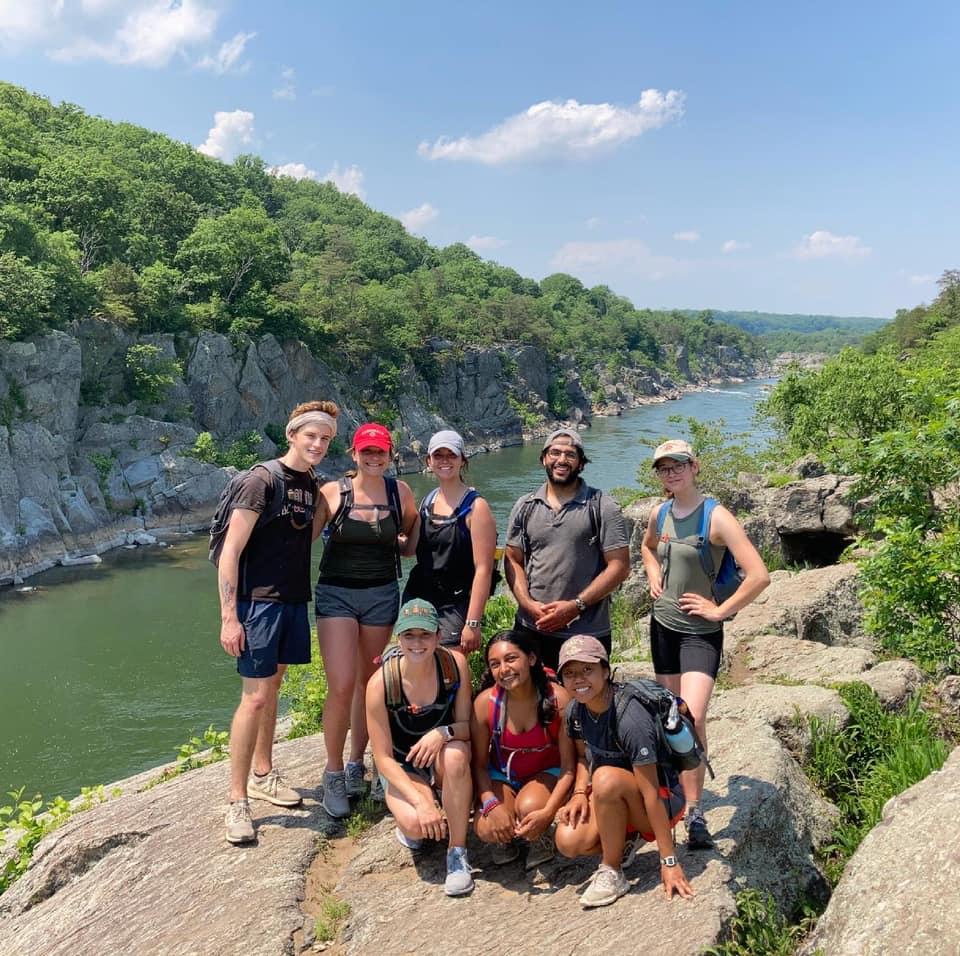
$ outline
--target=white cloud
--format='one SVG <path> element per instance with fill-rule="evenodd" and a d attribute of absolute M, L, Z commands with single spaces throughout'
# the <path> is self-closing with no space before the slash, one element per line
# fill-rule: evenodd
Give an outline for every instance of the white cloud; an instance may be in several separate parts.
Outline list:
<path fill-rule="evenodd" d="M 364 174 L 358 166 L 354 165 L 341 169 L 337 161 L 324 177 L 323 181 L 329 182 L 336 186 L 340 192 L 355 195 L 362 200 L 365 196 L 365 191 L 363 187 Z"/>
<path fill-rule="evenodd" d="M 681 231 L 673 233 L 673 239 L 677 241 L 688 242 L 697 242 L 700 238 L 700 234 L 695 230 L 690 230 L 686 231 Z"/>
<path fill-rule="evenodd" d="M 492 236 L 487 236 L 471 235 L 466 241 L 466 245 L 478 253 L 495 250 L 509 243 L 507 240 Z"/>
<path fill-rule="evenodd" d="M 907 277 L 910 284 L 917 285 L 935 284 L 937 277 L 931 274 L 912 274 Z"/>
<path fill-rule="evenodd" d="M 117 64 L 159 67 L 166 66 L 175 55 L 182 54 L 189 48 L 210 41 L 220 13 L 198 0 L 155 0 L 148 4 L 141 4 L 127 15 L 122 24 L 105 40 L 85 34 L 74 35 L 69 43 L 49 53 L 53 58 L 67 61 L 89 59 L 100 59 Z M 105 11 L 110 4 L 100 3 L 97 8 Z"/>
<path fill-rule="evenodd" d="M 197 64 L 199 68 L 211 70 L 216 73 L 221 75 L 231 72 L 243 72 L 249 68 L 249 62 L 238 63 L 243 54 L 247 43 L 255 37 L 257 33 L 247 33 L 239 32 L 231 39 L 223 43 L 215 56 L 206 55 Z"/>
<path fill-rule="evenodd" d="M 825 230 L 818 230 L 804 236 L 802 240 L 792 251 L 792 257 L 801 260 L 809 260 L 829 258 L 853 259 L 862 258 L 871 255 L 872 249 L 862 244 L 860 238 L 856 236 L 839 236 Z"/>
<path fill-rule="evenodd" d="M 212 157 L 229 162 L 241 151 L 241 147 L 253 142 L 255 117 L 252 112 L 241 110 L 227 111 L 217 111 L 214 116 L 214 124 L 209 131 L 207 140 L 197 147 L 198 151 Z"/>
<path fill-rule="evenodd" d="M 13 46 L 43 36 L 61 16 L 64 6 L 64 0 L 34 0 L 30 2 L 23 0 L 0 0 L 0 44 Z"/>
<path fill-rule="evenodd" d="M 419 206 L 402 214 L 398 217 L 406 229 L 412 233 L 418 232 L 428 223 L 436 219 L 439 214 L 438 210 L 427 201 Z"/>
<path fill-rule="evenodd" d="M 305 164 L 298 162 L 292 162 L 279 165 L 268 167 L 267 171 L 270 175 L 290 177 L 297 180 L 306 179 L 319 180 L 319 175 L 315 170 L 308 168 Z"/>
<path fill-rule="evenodd" d="M 552 266 L 557 269 L 571 272 L 581 270 L 594 273 L 601 271 L 607 274 L 615 271 L 628 272 L 650 280 L 658 280 L 677 273 L 682 268 L 681 263 L 671 257 L 654 255 L 645 243 L 636 239 L 619 239 L 591 242 L 569 242 L 563 245 L 553 257 Z"/>
<path fill-rule="evenodd" d="M 725 254 L 730 254 L 739 251 L 745 250 L 751 248 L 751 243 L 733 239 L 729 239 L 722 244 L 721 251 Z"/>
<path fill-rule="evenodd" d="M 272 94 L 275 99 L 296 100 L 295 73 L 295 69 L 288 67 L 281 69 L 281 77 L 284 82 L 279 88 L 274 89 Z"/>
<path fill-rule="evenodd" d="M 594 216 L 587 219 L 585 223 L 587 229 L 592 231 L 598 227 L 602 224 L 602 218 Z"/>
<path fill-rule="evenodd" d="M 433 143 L 422 142 L 418 148 L 419 155 L 428 159 L 466 160 L 491 165 L 515 162 L 562 158 L 586 159 L 611 149 L 652 129 L 658 128 L 683 115 L 684 93 L 672 90 L 664 93 L 654 89 L 644 90 L 637 103 L 624 107 L 604 103 L 581 104 L 575 100 L 539 102 L 478 136 L 452 139 L 442 136 Z"/>

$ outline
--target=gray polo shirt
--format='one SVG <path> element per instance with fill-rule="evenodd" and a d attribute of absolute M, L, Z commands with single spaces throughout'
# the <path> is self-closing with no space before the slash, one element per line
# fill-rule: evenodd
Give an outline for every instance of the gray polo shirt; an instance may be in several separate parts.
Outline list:
<path fill-rule="evenodd" d="M 529 542 L 529 554 L 525 555 L 525 568 L 530 596 L 540 602 L 573 599 L 591 583 L 605 567 L 603 553 L 628 547 L 629 542 L 626 525 L 621 509 L 609 495 L 600 494 L 600 542 L 594 541 L 589 514 L 588 495 L 589 487 L 581 479 L 576 495 L 556 512 L 547 502 L 547 483 L 543 484 L 534 494 L 526 523 L 526 531 Z M 550 633 L 559 638 L 580 634 L 603 636 L 610 634 L 609 596 L 599 603 L 589 606 L 570 627 Z M 513 507 L 508 524 L 507 545 L 523 551 L 519 514 L 529 496 L 523 496 Z M 520 612 L 520 622 L 534 630 L 534 622 Z"/>

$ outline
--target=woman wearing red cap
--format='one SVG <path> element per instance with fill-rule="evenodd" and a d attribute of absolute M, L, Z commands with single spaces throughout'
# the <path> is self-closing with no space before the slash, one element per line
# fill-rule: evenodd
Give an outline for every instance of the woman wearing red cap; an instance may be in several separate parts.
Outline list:
<path fill-rule="evenodd" d="M 733 513 L 698 491 L 696 480 L 700 466 L 688 441 L 674 439 L 659 445 L 654 452 L 653 465 L 669 500 L 652 510 L 640 552 L 654 603 L 651 619 L 651 648 L 656 680 L 685 701 L 693 715 L 700 740 L 707 747 L 706 715 L 720 663 L 723 637 L 722 622 L 753 601 L 769 585 L 769 575 L 759 554 Z M 686 829 L 690 848 L 696 849 L 714 846 L 700 805 L 706 768 L 702 766 L 683 773 L 682 780 L 687 803 Z M 720 569 L 728 549 L 744 574 L 742 583 L 729 597 L 717 592 L 715 569 Z"/>
<path fill-rule="evenodd" d="M 354 473 L 336 482 L 329 482 L 321 488 L 330 515 L 316 591 L 317 634 L 328 686 L 323 715 L 323 730 L 328 761 L 323 780 L 323 807 L 333 817 L 344 817 L 350 814 L 349 796 L 364 793 L 363 754 L 367 744 L 364 689 L 376 666 L 375 661 L 388 642 L 399 607 L 399 538 L 410 533 L 417 516 L 415 498 L 408 484 L 385 475 L 391 463 L 392 437 L 383 425 L 371 423 L 357 428 L 350 451 L 357 468 Z M 343 753 L 348 729 L 352 729 L 350 759 L 344 768 Z"/>

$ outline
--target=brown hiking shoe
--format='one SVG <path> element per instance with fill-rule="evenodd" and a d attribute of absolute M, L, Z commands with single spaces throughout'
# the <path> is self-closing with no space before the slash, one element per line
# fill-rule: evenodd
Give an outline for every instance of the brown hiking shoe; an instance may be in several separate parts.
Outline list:
<path fill-rule="evenodd" d="M 265 800 L 282 807 L 292 807 L 300 805 L 302 801 L 301 795 L 295 790 L 285 784 L 278 769 L 272 768 L 264 778 L 252 773 L 248 777 L 247 790 L 248 797 Z"/>
<path fill-rule="evenodd" d="M 225 820 L 226 826 L 226 840 L 232 844 L 241 844 L 250 842 L 255 839 L 255 832 L 247 798 L 230 802 Z"/>

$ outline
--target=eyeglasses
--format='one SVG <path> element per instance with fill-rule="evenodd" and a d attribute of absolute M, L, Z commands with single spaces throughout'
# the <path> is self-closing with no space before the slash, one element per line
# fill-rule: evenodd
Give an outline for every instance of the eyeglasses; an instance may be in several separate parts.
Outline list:
<path fill-rule="evenodd" d="M 673 465 L 666 465 L 658 466 L 656 469 L 657 474 L 661 477 L 666 477 L 674 474 L 679 475 L 685 470 L 689 463 L 690 462 L 679 462 Z"/>
<path fill-rule="evenodd" d="M 566 450 L 548 449 L 545 454 L 545 457 L 554 460 L 579 461 L 579 455 L 577 451 L 573 450 Z"/>

